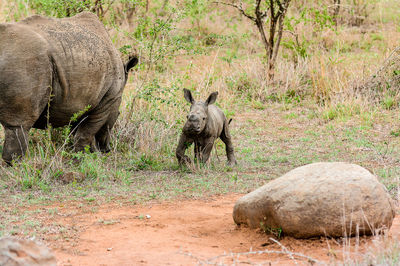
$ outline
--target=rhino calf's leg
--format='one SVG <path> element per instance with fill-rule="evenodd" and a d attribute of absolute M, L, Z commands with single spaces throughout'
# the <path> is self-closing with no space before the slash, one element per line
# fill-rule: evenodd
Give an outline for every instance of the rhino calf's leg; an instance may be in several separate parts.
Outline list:
<path fill-rule="evenodd" d="M 195 141 L 194 150 L 194 156 L 195 160 L 200 160 L 202 156 L 201 153 L 201 147 L 199 143 Z"/>
<path fill-rule="evenodd" d="M 185 164 L 190 164 L 191 162 L 190 158 L 187 156 L 185 154 L 186 149 L 193 143 L 193 140 L 189 138 L 184 134 L 181 134 L 178 145 L 176 149 L 176 156 L 180 165 Z"/>
<path fill-rule="evenodd" d="M 205 146 L 203 147 L 201 147 L 200 158 L 202 163 L 206 163 L 208 160 L 210 156 L 212 149 L 213 148 L 215 139 L 214 138 L 210 138 L 205 141 Z"/>
<path fill-rule="evenodd" d="M 22 126 L 4 126 L 5 132 L 5 141 L 4 143 L 2 157 L 5 162 L 11 165 L 12 161 L 24 156 L 27 149 L 28 143 L 28 130 L 23 128 Z"/>
<path fill-rule="evenodd" d="M 237 164 L 237 162 L 234 155 L 234 150 L 232 140 L 232 138 L 229 131 L 228 124 L 229 123 L 225 122 L 223 130 L 220 137 L 223 142 L 225 143 L 226 148 L 226 152 L 228 161 L 228 165 L 232 166 L 236 164 Z"/>

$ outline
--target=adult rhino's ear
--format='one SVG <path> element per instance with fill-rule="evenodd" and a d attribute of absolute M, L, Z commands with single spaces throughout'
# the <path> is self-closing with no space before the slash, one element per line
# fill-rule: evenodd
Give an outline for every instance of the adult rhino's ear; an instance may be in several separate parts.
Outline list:
<path fill-rule="evenodd" d="M 215 103 L 215 102 L 217 98 L 218 92 L 214 92 L 210 94 L 205 103 L 207 105 L 209 105 Z"/>
<path fill-rule="evenodd" d="M 185 88 L 184 91 L 184 97 L 188 102 L 192 104 L 194 103 L 194 99 L 191 93 L 191 91 L 189 91 L 189 90 Z"/>
<path fill-rule="evenodd" d="M 125 65 L 125 73 L 127 74 L 131 68 L 133 68 L 138 62 L 138 57 L 136 56 L 131 56 L 128 61 Z"/>

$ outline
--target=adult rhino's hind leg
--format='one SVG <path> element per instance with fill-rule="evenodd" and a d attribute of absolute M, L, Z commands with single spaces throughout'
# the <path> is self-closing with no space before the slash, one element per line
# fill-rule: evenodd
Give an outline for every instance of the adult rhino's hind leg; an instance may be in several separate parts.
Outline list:
<path fill-rule="evenodd" d="M 97 150 L 97 144 L 101 150 L 102 149 L 106 150 L 109 149 L 109 129 L 111 129 L 116 120 L 118 116 L 118 110 L 121 100 L 122 99 L 117 97 L 113 100 L 110 100 L 110 98 L 106 96 L 100 103 L 97 107 L 90 111 L 85 119 L 81 121 L 78 127 L 75 135 L 74 146 L 75 150 L 79 152 L 85 150 L 86 147 L 89 146 L 91 151 Z"/>
<path fill-rule="evenodd" d="M 2 157 L 5 162 L 11 165 L 13 160 L 15 160 L 24 156 L 27 149 L 28 143 L 28 133 L 29 129 L 26 129 L 21 126 L 4 126 L 5 132 L 5 141 L 4 141 Z"/>
<path fill-rule="evenodd" d="M 118 109 L 116 112 L 111 113 L 107 121 L 100 129 L 95 136 L 97 147 L 101 152 L 106 152 L 104 153 L 110 152 L 111 149 L 110 144 L 111 134 L 110 134 L 113 127 L 119 115 Z"/>
<path fill-rule="evenodd" d="M 77 128 L 74 138 L 74 150 L 77 152 L 84 151 L 87 147 L 92 152 L 96 151 L 95 135 L 105 123 L 105 119 L 102 119 L 97 116 L 89 115 L 85 119 L 80 122 Z"/>

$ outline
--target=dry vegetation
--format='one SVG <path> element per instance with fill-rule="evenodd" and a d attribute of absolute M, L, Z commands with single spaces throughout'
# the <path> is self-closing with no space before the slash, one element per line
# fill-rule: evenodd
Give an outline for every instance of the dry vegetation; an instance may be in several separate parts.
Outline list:
<path fill-rule="evenodd" d="M 203 0 L 179 1 L 104 1 L 102 18 L 115 45 L 125 59 L 130 52 L 140 55 L 140 64 L 131 75 L 125 91 L 120 117 L 113 132 L 113 151 L 108 154 L 78 154 L 71 151 L 68 140 L 69 129 L 32 130 L 28 156 L 12 168 L 0 167 L 0 198 L 5 199 L 2 208 L 39 202 L 76 199 L 100 202 L 122 198 L 135 202 L 181 197 L 205 197 L 209 195 L 232 192 L 247 192 L 297 166 L 316 161 L 347 161 L 362 165 L 377 175 L 396 199 L 399 194 L 400 156 L 399 85 L 372 90 L 364 83 L 380 69 L 386 57 L 400 45 L 400 2 L 395 0 L 343 0 L 334 24 L 334 1 L 322 0 L 291 1 L 273 80 L 269 79 L 264 49 L 257 28 L 236 9 Z M 210 164 L 205 166 L 194 165 L 192 169 L 179 169 L 174 152 L 188 106 L 183 99 L 182 87 L 195 91 L 197 98 L 203 98 L 213 91 L 219 91 L 217 103 L 232 120 L 232 131 L 239 165 L 233 169 L 226 167 L 223 143 L 218 143 Z M 0 2 L 0 22 L 15 21 L 37 12 L 57 16 L 66 15 L 55 8 L 38 5 L 41 1 L 7 0 Z M 3 218 L 0 222 L 0 234 L 10 234 L 10 221 Z M 390 74 L 400 70 L 390 68 Z M 244 7 L 251 8 L 251 0 Z M 48 0 L 41 3 L 57 3 Z M 391 249 L 398 254 L 398 248 Z"/>

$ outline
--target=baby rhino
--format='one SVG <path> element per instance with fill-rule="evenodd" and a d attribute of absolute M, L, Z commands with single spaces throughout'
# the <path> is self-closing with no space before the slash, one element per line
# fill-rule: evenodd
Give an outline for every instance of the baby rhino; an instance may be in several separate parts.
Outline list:
<path fill-rule="evenodd" d="M 199 101 L 195 101 L 190 91 L 184 88 L 184 97 L 191 105 L 190 111 L 187 117 L 187 121 L 184 126 L 179 142 L 178 146 L 176 150 L 176 154 L 179 164 L 190 163 L 190 158 L 184 154 L 186 150 L 194 141 L 195 158 L 204 163 L 208 160 L 215 141 L 219 137 L 225 144 L 228 161 L 228 165 L 233 166 L 236 162 L 232 141 L 228 126 L 230 125 L 223 112 L 218 107 L 213 104 L 216 100 L 218 92 L 211 93 L 205 102 Z"/>

